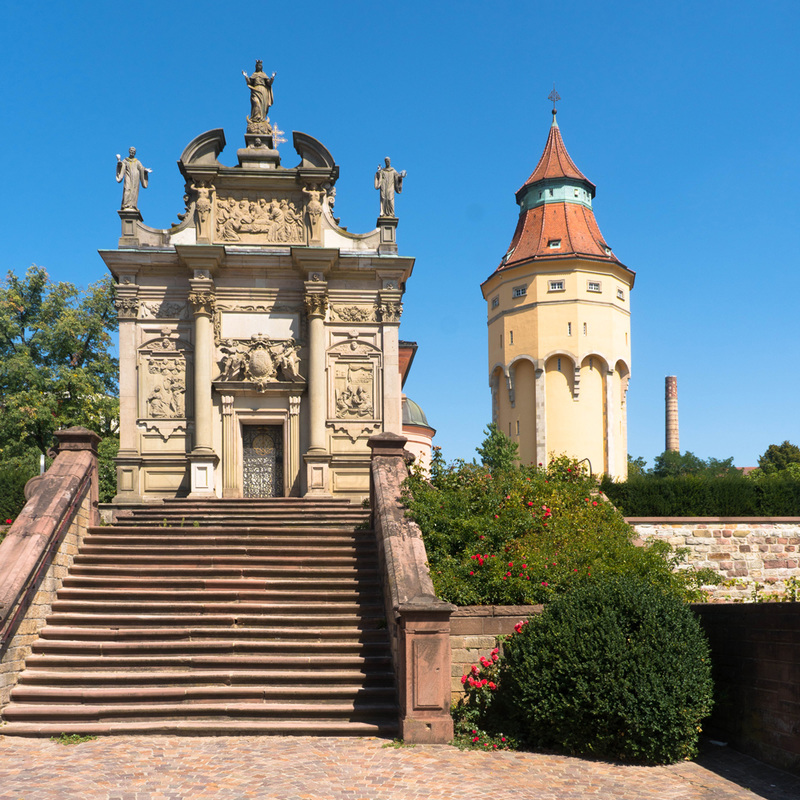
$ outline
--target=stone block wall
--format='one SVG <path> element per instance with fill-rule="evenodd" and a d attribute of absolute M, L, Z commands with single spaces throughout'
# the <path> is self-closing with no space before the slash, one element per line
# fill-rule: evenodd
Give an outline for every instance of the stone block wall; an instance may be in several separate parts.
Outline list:
<path fill-rule="evenodd" d="M 8 703 L 10 694 L 38 636 L 51 609 L 52 604 L 63 582 L 81 545 L 92 518 L 91 495 L 87 493 L 76 513 L 60 545 L 44 575 L 22 621 L 19 625 L 0 661 L 0 710 Z"/>
<path fill-rule="evenodd" d="M 796 603 L 762 603 L 758 604 L 694 604 L 710 642 L 715 686 L 715 706 L 710 717 L 704 724 L 705 732 L 714 738 L 728 742 L 737 749 L 773 765 L 800 774 L 800 606 Z"/>
<path fill-rule="evenodd" d="M 452 614 L 450 620 L 451 666 L 451 692 L 453 700 L 463 693 L 461 678 L 473 664 L 478 664 L 481 656 L 488 658 L 492 649 L 498 646 L 499 637 L 513 633 L 515 624 L 542 610 L 541 604 L 533 606 L 477 606 L 459 607 Z"/>
<path fill-rule="evenodd" d="M 756 518 L 752 519 L 694 518 L 626 518 L 642 540 L 660 539 L 678 548 L 686 548 L 689 552 L 685 567 L 695 569 L 707 567 L 715 570 L 726 580 L 726 584 L 709 588 L 709 600 L 713 602 L 752 601 L 756 590 L 760 596 L 784 592 L 791 588 L 790 579 L 800 580 L 800 518 Z"/>

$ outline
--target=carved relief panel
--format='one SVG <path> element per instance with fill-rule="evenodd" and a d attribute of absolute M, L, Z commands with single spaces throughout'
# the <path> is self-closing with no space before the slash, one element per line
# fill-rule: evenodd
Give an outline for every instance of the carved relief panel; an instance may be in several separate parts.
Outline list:
<path fill-rule="evenodd" d="M 228 243 L 277 244 L 306 244 L 306 228 L 304 218 L 304 205 L 300 197 L 272 196 L 248 196 L 242 192 L 228 192 L 224 195 L 218 194 L 215 201 L 214 236 L 215 241 Z"/>
<path fill-rule="evenodd" d="M 162 328 L 159 336 L 146 342 L 138 351 L 139 426 L 147 431 L 156 431 L 165 442 L 177 431 L 187 432 L 187 365 L 188 343 L 178 338 L 179 334 L 169 328 Z"/>

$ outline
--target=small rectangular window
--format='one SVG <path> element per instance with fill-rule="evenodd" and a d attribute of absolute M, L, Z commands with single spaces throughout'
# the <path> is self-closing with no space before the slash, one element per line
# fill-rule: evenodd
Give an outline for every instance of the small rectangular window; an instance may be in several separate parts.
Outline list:
<path fill-rule="evenodd" d="M 503 343 L 503 336 L 501 333 L 499 338 L 500 340 L 500 346 L 502 349 Z"/>
<path fill-rule="evenodd" d="M 499 296 L 497 296 L 492 299 L 491 304 L 492 309 L 493 309 L 499 306 Z"/>
<path fill-rule="evenodd" d="M 509 344 L 513 346 L 514 340 L 513 330 L 511 331 L 509 331 Z"/>
<path fill-rule="evenodd" d="M 548 241 L 548 247 L 552 249 L 559 249 L 561 246 L 561 240 L 559 239 L 552 239 Z"/>
<path fill-rule="evenodd" d="M 567 325 L 567 332 L 568 336 L 571 336 L 572 334 L 572 326 L 571 322 L 568 322 Z"/>
<path fill-rule="evenodd" d="M 560 359 L 560 356 L 557 360 L 557 369 L 560 373 L 562 370 L 561 357 Z"/>
<path fill-rule="evenodd" d="M 512 424 L 513 423 L 509 422 L 509 437 L 511 437 L 512 433 Z"/>
<path fill-rule="evenodd" d="M 583 324 L 583 334 L 586 335 L 587 335 L 587 324 L 585 321 Z"/>
<path fill-rule="evenodd" d="M 624 301 L 625 300 L 625 296 L 624 292 L 621 288 L 617 288 L 617 297 L 622 300 Z"/>
<path fill-rule="evenodd" d="M 520 423 L 518 419 L 516 422 L 516 434 L 519 435 L 520 433 Z"/>
<path fill-rule="evenodd" d="M 512 296 L 515 298 L 524 297 L 527 293 L 527 286 L 520 286 L 512 288 Z"/>
<path fill-rule="evenodd" d="M 601 283 L 597 281 L 588 281 L 588 285 L 587 287 L 589 292 L 601 292 Z"/>
<path fill-rule="evenodd" d="M 549 291 L 564 291 L 564 280 L 551 280 L 549 283 Z"/>

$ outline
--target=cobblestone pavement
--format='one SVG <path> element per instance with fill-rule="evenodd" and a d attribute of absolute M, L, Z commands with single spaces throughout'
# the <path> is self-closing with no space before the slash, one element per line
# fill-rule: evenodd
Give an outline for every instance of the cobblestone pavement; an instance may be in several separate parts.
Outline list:
<path fill-rule="evenodd" d="M 730 751 L 724 754 L 733 783 L 720 775 L 713 753 L 703 757 L 704 764 L 684 763 L 668 767 L 635 767 L 543 754 L 462 752 L 449 746 L 396 747 L 382 739 L 341 739 L 298 737 L 107 737 L 74 745 L 63 745 L 53 741 L 0 736 L 0 800 L 156 800 L 270 798 L 285 800 L 430 800 L 442 798 L 512 800 L 612 800 L 741 800 L 762 797 L 772 800 L 789 800 L 800 796 L 800 781 Z"/>

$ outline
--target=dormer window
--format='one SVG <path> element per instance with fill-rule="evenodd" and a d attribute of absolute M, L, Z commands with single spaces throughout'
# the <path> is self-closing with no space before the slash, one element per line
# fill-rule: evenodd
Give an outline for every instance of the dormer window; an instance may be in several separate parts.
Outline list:
<path fill-rule="evenodd" d="M 548 247 L 551 249 L 559 249 L 561 246 L 561 239 L 552 239 L 548 241 Z"/>

